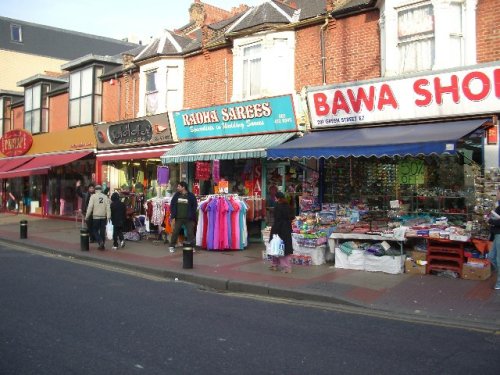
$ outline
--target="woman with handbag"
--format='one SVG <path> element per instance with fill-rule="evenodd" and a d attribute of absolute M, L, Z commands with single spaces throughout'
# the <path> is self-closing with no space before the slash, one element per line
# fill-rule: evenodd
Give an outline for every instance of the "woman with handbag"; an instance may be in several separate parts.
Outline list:
<path fill-rule="evenodd" d="M 277 234 L 283 242 L 284 250 L 284 256 L 272 256 L 272 264 L 269 269 L 276 271 L 280 269 L 285 273 L 291 273 L 292 270 L 290 260 L 292 253 L 293 255 L 292 236 L 292 226 L 291 224 L 294 217 L 290 206 L 286 200 L 284 194 L 281 192 L 277 192 L 275 196 L 277 201 L 278 202 L 274 208 L 274 223 L 271 228 L 270 237 L 270 242 L 273 238 L 273 235 Z"/>

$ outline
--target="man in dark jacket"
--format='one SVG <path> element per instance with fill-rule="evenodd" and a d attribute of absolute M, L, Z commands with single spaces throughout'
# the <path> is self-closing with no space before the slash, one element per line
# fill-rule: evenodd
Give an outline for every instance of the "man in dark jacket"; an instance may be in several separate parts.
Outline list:
<path fill-rule="evenodd" d="M 82 198 L 82 203 L 81 210 L 84 217 L 86 217 L 87 208 L 91 195 L 95 193 L 95 187 L 94 183 L 90 183 L 86 192 L 82 190 L 81 182 L 79 179 L 76 184 L 76 192 L 79 197 Z M 93 224 L 93 219 L 91 215 L 86 221 L 86 225 L 89 231 L 89 237 L 90 243 L 95 243 L 95 237 L 92 230 Z"/>
<path fill-rule="evenodd" d="M 171 219 L 173 229 L 170 241 L 170 246 L 169 250 L 171 253 L 175 252 L 175 248 L 180 230 L 184 226 L 187 231 L 187 241 L 194 246 L 195 243 L 194 238 L 194 229 L 196 220 L 197 200 L 194 194 L 188 191 L 188 186 L 186 182 L 182 181 L 177 185 L 177 191 L 172 198 L 170 205 L 171 211 L 170 219 Z"/>
<path fill-rule="evenodd" d="M 113 225 L 113 245 L 112 250 L 117 250 L 118 246 L 118 239 L 120 242 L 120 246 L 122 249 L 125 245 L 123 230 L 126 218 L 126 208 L 125 204 L 121 201 L 118 193 L 114 192 L 111 196 L 111 202 L 110 206 L 111 212 L 111 221 Z"/>

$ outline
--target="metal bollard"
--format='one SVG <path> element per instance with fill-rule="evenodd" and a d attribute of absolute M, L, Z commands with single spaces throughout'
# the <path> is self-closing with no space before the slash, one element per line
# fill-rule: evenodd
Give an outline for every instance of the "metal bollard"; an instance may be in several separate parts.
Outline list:
<path fill-rule="evenodd" d="M 20 223 L 20 238 L 23 239 L 27 239 L 28 224 L 27 220 L 21 220 Z"/>
<path fill-rule="evenodd" d="M 89 251 L 89 233 L 87 229 L 83 228 L 80 231 L 80 247 L 81 251 Z"/>
<path fill-rule="evenodd" d="M 186 269 L 192 269 L 193 267 L 193 251 L 194 249 L 191 243 L 187 242 L 183 242 L 183 268 Z"/>

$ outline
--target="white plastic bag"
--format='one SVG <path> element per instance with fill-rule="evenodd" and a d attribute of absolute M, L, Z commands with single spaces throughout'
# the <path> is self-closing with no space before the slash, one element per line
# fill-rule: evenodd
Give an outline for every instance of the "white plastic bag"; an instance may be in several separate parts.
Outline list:
<path fill-rule="evenodd" d="M 278 234 L 274 234 L 272 239 L 271 239 L 269 248 L 268 253 L 268 255 L 275 256 L 284 256 L 284 243 L 282 239 L 280 238 Z"/>
<path fill-rule="evenodd" d="M 112 220 L 109 220 L 106 226 L 106 236 L 108 240 L 113 240 L 113 225 L 111 221 Z"/>

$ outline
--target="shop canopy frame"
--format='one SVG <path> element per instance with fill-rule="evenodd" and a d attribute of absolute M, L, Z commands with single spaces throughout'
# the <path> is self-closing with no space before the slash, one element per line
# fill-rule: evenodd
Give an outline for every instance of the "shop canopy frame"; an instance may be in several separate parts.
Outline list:
<path fill-rule="evenodd" d="M 31 158 L 30 160 L 16 168 L 6 172 L 0 172 L 0 179 L 6 179 L 20 177 L 25 177 L 35 175 L 40 175 L 47 174 L 51 168 L 67 164 L 80 159 L 94 152 L 86 150 L 87 151 L 82 151 L 67 153 L 50 154 L 40 155 Z"/>
<path fill-rule="evenodd" d="M 294 133 L 280 133 L 245 136 L 185 141 L 177 145 L 160 157 L 163 164 L 202 161 L 240 159 L 267 158 L 267 149 L 282 144 L 296 135 L 295 131 Z"/>
<path fill-rule="evenodd" d="M 0 174 L 6 172 L 8 172 L 21 166 L 34 158 L 32 157 L 8 157 L 10 158 L 6 158 L 0 159 Z"/>
<path fill-rule="evenodd" d="M 488 120 L 482 119 L 460 121 L 432 123 L 343 129 L 311 132 L 302 137 L 272 148 L 268 149 L 268 159 L 321 158 L 360 157 L 383 157 L 428 155 L 435 154 L 456 154 L 456 144 L 459 140 L 472 133 L 484 124 Z"/>

